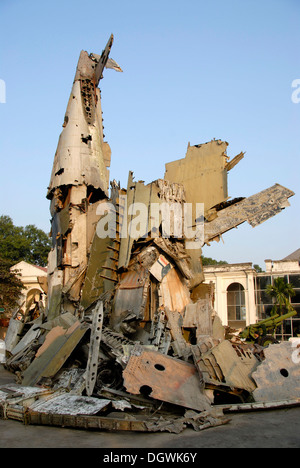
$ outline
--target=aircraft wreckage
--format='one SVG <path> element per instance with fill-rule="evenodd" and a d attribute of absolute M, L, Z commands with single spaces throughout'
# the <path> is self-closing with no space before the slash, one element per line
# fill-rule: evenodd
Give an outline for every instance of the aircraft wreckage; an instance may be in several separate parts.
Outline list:
<path fill-rule="evenodd" d="M 232 159 L 227 156 L 228 143 L 219 140 L 188 147 L 186 157 L 166 164 L 165 176 L 149 184 L 136 180 L 130 171 L 126 190 L 109 178 L 111 150 L 103 135 L 101 96 L 98 86 L 105 68 L 122 69 L 109 56 L 113 41 L 112 35 L 101 56 L 81 52 L 54 161 L 47 197 L 50 201 L 52 246 L 48 263 L 47 306 L 40 308 L 38 318 L 32 320 L 29 312 L 23 320 L 11 319 L 6 338 L 6 368 L 17 375 L 17 383 L 0 388 L 0 412 L 2 417 L 17 419 L 29 424 L 48 424 L 69 427 L 115 430 L 180 432 L 188 426 L 198 430 L 228 422 L 223 413 L 240 409 L 267 408 L 299 403 L 300 387 L 299 367 L 293 361 L 289 343 L 274 344 L 266 348 L 229 335 L 214 310 L 214 293 L 212 284 L 205 284 L 201 260 L 201 248 L 231 229 L 247 221 L 253 228 L 290 206 L 288 200 L 294 193 L 278 184 L 248 198 L 228 200 L 227 175 L 245 156 L 242 152 Z M 285 377 L 279 371 L 286 369 Z"/>

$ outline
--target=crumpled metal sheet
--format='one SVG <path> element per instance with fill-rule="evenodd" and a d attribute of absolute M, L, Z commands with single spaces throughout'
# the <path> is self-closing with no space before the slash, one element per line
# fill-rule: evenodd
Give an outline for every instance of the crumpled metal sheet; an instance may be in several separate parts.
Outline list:
<path fill-rule="evenodd" d="M 67 394 L 63 394 L 46 401 L 39 401 L 31 405 L 28 409 L 40 413 L 52 414 L 73 415 L 92 415 L 96 414 L 106 408 L 111 402 L 110 400 L 96 398 L 84 396 L 80 396 Z"/>
<path fill-rule="evenodd" d="M 253 228 L 277 214 L 289 205 L 288 199 L 294 195 L 294 192 L 276 183 L 275 185 L 265 190 L 228 207 L 218 212 L 216 218 L 210 222 L 205 223 L 205 241 L 206 243 L 214 239 L 233 228 L 247 221 Z"/>
<path fill-rule="evenodd" d="M 21 401 L 28 398 L 35 397 L 44 393 L 48 391 L 43 388 L 23 386 L 16 384 L 8 384 L 0 387 L 0 405 L 12 399 L 15 401 Z"/>
<path fill-rule="evenodd" d="M 200 345 L 192 346 L 194 360 L 200 375 L 204 382 L 217 388 L 218 386 L 230 389 L 242 389 L 251 393 L 257 388 L 251 376 L 252 371 L 260 364 L 252 353 L 247 353 L 237 352 L 230 341 L 225 340 L 216 345 L 210 338 L 206 343 L 211 349 L 203 353 Z"/>
<path fill-rule="evenodd" d="M 61 327 L 55 327 L 49 333 L 43 345 L 39 349 L 36 357 L 30 365 L 24 372 L 22 384 L 25 386 L 32 386 L 38 383 L 42 377 L 54 377 L 88 330 L 87 325 L 78 321 L 73 326 L 66 330 Z"/>
<path fill-rule="evenodd" d="M 98 429 L 181 432 L 188 424 L 197 430 L 221 423 L 212 413 L 211 401 L 208 396 L 213 389 L 236 394 L 251 393 L 256 387 L 251 375 L 258 363 L 255 357 L 223 340 L 224 333 L 216 318 L 212 320 L 213 308 L 212 293 L 201 287 L 205 279 L 201 261 L 202 245 L 218 239 L 222 234 L 246 221 L 254 227 L 278 213 L 289 204 L 288 199 L 295 193 L 277 184 L 251 197 L 228 200 L 227 174 L 245 156 L 242 152 L 230 161 L 226 151 L 229 143 L 218 140 L 188 148 L 186 158 L 166 164 L 165 178 L 147 184 L 134 181 L 133 172 L 129 173 L 127 191 L 113 180 L 109 199 L 109 172 L 111 153 L 108 143 L 104 142 L 100 91 L 97 87 L 105 67 L 121 71 L 117 63 L 108 57 L 114 40 L 112 35 L 101 55 L 81 52 L 55 156 L 47 197 L 51 200 L 52 234 L 53 244 L 48 263 L 48 301 L 44 323 L 30 331 L 17 346 L 24 323 L 11 322 L 7 343 L 8 351 L 25 347 L 9 364 L 25 385 L 56 385 L 57 393 L 38 395 L 27 396 L 21 393 L 18 400 L 14 391 L 0 391 L 0 397 L 9 408 L 13 419 L 23 419 L 36 423 Z M 299 394 L 298 376 L 287 355 L 283 364 L 271 346 L 270 359 L 261 364 L 256 374 L 258 383 L 257 398 L 266 398 L 262 391 L 274 393 L 271 382 L 282 378 L 281 393 L 277 396 Z M 132 401 L 133 395 L 144 394 L 145 409 L 154 410 L 154 416 L 142 420 L 142 413 L 136 418 L 127 412 L 122 419 L 94 415 L 109 407 L 111 400 L 102 395 L 103 387 L 110 387 L 111 394 L 123 385 L 122 375 L 127 393 L 122 391 L 122 401 L 115 401 L 111 406 L 120 411 L 139 408 Z M 158 412 L 162 402 L 193 410 L 181 418 Z M 64 364 L 79 345 L 82 356 L 77 363 L 86 369 L 63 369 Z M 186 202 L 193 205 L 188 227 L 205 226 L 204 238 L 193 228 L 189 234 L 182 231 L 183 221 L 187 221 Z M 98 234 L 106 221 L 107 200 L 115 217 L 105 239 Z M 101 310 L 91 309 L 101 300 Z M 35 331 L 39 334 L 40 342 L 35 343 Z M 85 386 L 88 397 L 82 396 Z M 195 365 L 189 362 L 193 354 Z"/>
<path fill-rule="evenodd" d="M 150 397 L 199 411 L 207 410 L 210 406 L 210 402 L 204 393 L 199 380 L 197 370 L 194 365 L 162 354 L 154 351 L 149 351 L 138 345 L 132 352 L 127 367 L 123 373 L 124 381 L 124 385 L 128 392 L 134 394 L 139 394 L 144 392 L 148 392 Z"/>
<path fill-rule="evenodd" d="M 273 344 L 264 350 L 265 359 L 259 366 L 252 376 L 258 388 L 253 392 L 253 396 L 256 402 L 261 402 L 287 400 L 292 400 L 300 397 L 300 364 L 293 358 L 295 350 L 290 342 L 283 342 L 279 344 Z"/>

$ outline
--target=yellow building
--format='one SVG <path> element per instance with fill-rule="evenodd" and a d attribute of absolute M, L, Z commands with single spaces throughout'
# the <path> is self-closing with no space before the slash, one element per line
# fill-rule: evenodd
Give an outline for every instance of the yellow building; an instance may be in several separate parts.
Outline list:
<path fill-rule="evenodd" d="M 26 310 L 30 310 L 36 304 L 40 301 L 45 305 L 46 296 L 47 292 L 47 268 L 41 267 L 22 261 L 12 267 L 11 266 L 11 271 L 15 271 L 19 276 L 25 288 L 22 292 L 21 296 L 19 301 L 20 313 L 25 314 Z"/>

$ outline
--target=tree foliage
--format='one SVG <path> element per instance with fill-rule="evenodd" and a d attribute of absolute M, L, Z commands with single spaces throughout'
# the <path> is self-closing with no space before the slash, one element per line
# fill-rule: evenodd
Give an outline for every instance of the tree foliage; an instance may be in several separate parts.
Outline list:
<path fill-rule="evenodd" d="M 51 242 L 49 237 L 45 232 L 33 225 L 28 225 L 24 228 L 15 226 L 11 218 L 8 216 L 1 215 L 0 218 L 0 255 L 2 259 L 7 261 L 11 266 L 23 260 L 29 263 L 40 266 L 46 266 L 49 252 L 51 247 Z"/>
<path fill-rule="evenodd" d="M 254 264 L 253 267 L 256 271 L 258 273 L 262 273 L 263 271 L 263 270 L 258 264 Z"/>
<path fill-rule="evenodd" d="M 274 279 L 273 285 L 268 285 L 266 291 L 269 296 L 273 299 L 274 305 L 271 312 L 271 315 L 275 315 L 278 314 L 283 315 L 288 312 L 294 311 L 294 310 L 290 302 L 290 297 L 294 297 L 296 293 L 291 284 L 286 282 L 284 278 L 280 277 Z M 281 330 L 282 340 L 284 339 L 284 327 L 282 322 L 281 326 Z"/>
<path fill-rule="evenodd" d="M 284 278 L 280 277 L 274 279 L 274 285 L 268 285 L 266 292 L 274 301 L 274 305 L 272 310 L 272 314 L 280 313 L 282 315 L 287 312 L 294 310 L 290 302 L 290 298 L 296 295 L 295 291 L 292 285 L 286 282 Z"/>
<path fill-rule="evenodd" d="M 18 305 L 18 300 L 24 288 L 23 284 L 18 275 L 16 271 L 10 271 L 10 261 L 4 259 L 0 257 L 0 302 L 1 306 L 7 311 L 12 310 Z"/>
<path fill-rule="evenodd" d="M 202 263 L 204 266 L 211 265 L 225 265 L 229 263 L 225 261 L 218 261 L 211 258 L 202 256 Z"/>

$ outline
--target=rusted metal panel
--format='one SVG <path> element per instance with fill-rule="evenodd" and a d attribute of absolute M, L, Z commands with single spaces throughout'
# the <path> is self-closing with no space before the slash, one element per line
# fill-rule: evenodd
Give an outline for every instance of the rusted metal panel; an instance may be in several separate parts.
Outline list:
<path fill-rule="evenodd" d="M 149 432 L 149 431 L 144 421 L 112 418 L 97 416 L 88 416 L 84 415 L 80 416 L 68 415 L 61 415 L 43 414 L 33 411 L 29 411 L 26 413 L 25 424 L 42 425 L 76 428 L 88 430 L 89 429 L 94 430 L 121 431 L 144 432 Z"/>
<path fill-rule="evenodd" d="M 144 320 L 145 316 L 145 310 L 148 303 L 149 287 L 150 285 L 149 272 L 144 268 L 140 266 L 135 270 L 130 270 L 122 274 L 120 281 L 116 290 L 110 322 L 111 327 L 118 332 L 122 331 L 126 333 L 134 333 L 138 321 Z"/>
<path fill-rule="evenodd" d="M 176 311 L 183 313 L 187 305 L 191 302 L 189 290 L 180 273 L 174 268 L 172 268 L 163 279 L 160 285 L 160 306 L 163 306 L 169 308 L 169 310 Z"/>
<path fill-rule="evenodd" d="M 197 302 L 198 299 L 206 299 L 210 301 L 212 308 L 214 305 L 214 298 L 215 286 L 213 282 L 210 282 L 210 284 L 202 283 L 193 289 L 191 293 L 191 298 L 193 302 Z"/>
<path fill-rule="evenodd" d="M 265 359 L 251 376 L 256 383 L 257 387 L 253 393 L 254 400 L 257 402 L 276 401 L 294 399 L 299 398 L 300 392 L 300 386 L 299 357 L 295 357 L 296 348 L 292 348 L 292 343 L 288 342 L 281 342 L 283 343 L 270 345 L 268 348 L 264 349 Z"/>
<path fill-rule="evenodd" d="M 153 398 L 196 410 L 201 411 L 208 409 L 210 405 L 208 400 L 204 394 L 201 387 L 195 366 L 180 360 L 152 351 L 148 351 L 140 347 L 136 347 L 133 351 L 127 366 L 123 373 L 124 381 L 124 385 L 128 392 L 135 394 L 146 393 Z"/>
<path fill-rule="evenodd" d="M 23 375 L 22 384 L 25 386 L 32 386 L 38 383 L 42 377 L 53 377 L 59 370 L 83 337 L 88 329 L 87 325 L 83 323 L 77 322 L 67 330 L 57 326 L 48 333 L 46 340 L 38 352 L 35 359 L 25 371 Z"/>
<path fill-rule="evenodd" d="M 146 271 L 145 269 L 141 269 L 138 271 L 129 271 L 122 274 L 120 280 L 119 284 L 119 288 L 120 290 L 127 289 L 136 289 L 145 286 L 146 281 L 148 276 Z"/>
<path fill-rule="evenodd" d="M 172 337 L 172 347 L 174 351 L 174 354 L 176 357 L 183 358 L 186 362 L 192 353 L 190 344 L 187 343 L 183 336 L 183 316 L 179 312 L 175 312 L 171 311 L 166 308 L 165 313 L 168 320 L 168 324 L 166 325 L 170 328 L 170 332 Z"/>
<path fill-rule="evenodd" d="M 81 296 L 81 290 L 82 286 L 85 276 L 87 268 L 88 267 L 84 265 L 80 267 L 75 269 L 75 271 L 72 271 L 72 276 L 70 276 L 68 280 L 65 284 L 62 290 L 62 294 L 66 296 L 72 301 L 76 302 L 80 300 Z"/>
<path fill-rule="evenodd" d="M 252 370 L 259 364 L 254 355 L 249 354 L 243 356 L 239 356 L 230 342 L 226 340 L 219 345 L 212 349 L 212 353 L 215 357 L 222 370 L 227 385 L 232 388 L 244 389 L 250 393 L 256 389 L 255 383 L 251 377 Z M 250 359 L 252 368 L 248 364 Z"/>
<path fill-rule="evenodd" d="M 213 334 L 212 323 L 212 318 L 213 310 L 209 299 L 200 299 L 195 303 L 187 305 L 185 310 L 183 322 L 183 328 L 196 328 L 196 334 L 198 341 L 203 336 L 210 336 Z"/>
<path fill-rule="evenodd" d="M 218 387 L 227 387 L 230 389 L 241 389 L 252 393 L 256 388 L 255 382 L 250 375 L 259 363 L 254 356 L 249 353 L 242 356 L 238 354 L 231 343 L 226 340 L 217 345 L 211 340 L 211 348 L 209 352 L 202 353 L 200 346 L 193 346 L 192 349 L 194 357 L 194 361 L 200 373 L 200 377 L 206 384 Z"/>
<path fill-rule="evenodd" d="M 185 200 L 184 189 L 180 184 L 172 183 L 165 180 L 159 179 L 147 185 L 142 182 L 134 182 L 133 173 L 130 171 L 128 180 L 126 206 L 125 209 L 125 216 L 122 223 L 121 230 L 122 231 L 121 240 L 119 264 L 119 268 L 128 267 L 134 241 L 142 238 L 146 238 L 151 235 L 152 239 L 161 237 L 159 233 L 161 227 L 163 233 L 163 237 L 178 237 L 182 238 L 183 209 L 177 210 L 170 209 L 171 205 L 175 205 L 181 207 Z M 135 229 L 138 224 L 140 229 Z"/>
<path fill-rule="evenodd" d="M 117 279 L 117 275 L 111 270 L 105 270 L 106 266 L 114 269 L 115 263 L 111 257 L 113 257 L 113 253 L 108 248 L 113 245 L 113 240 L 109 238 L 102 239 L 95 233 L 91 249 L 90 250 L 90 255 L 87 269 L 81 294 L 81 305 L 86 309 L 98 299 L 102 294 L 110 289 L 113 289 L 118 280 Z M 104 276 L 109 279 L 105 280 Z"/>
<path fill-rule="evenodd" d="M 113 310 L 110 321 L 110 324 L 114 330 L 118 331 L 133 333 L 135 329 L 131 330 L 129 321 L 143 320 L 146 303 L 144 295 L 144 286 L 139 288 L 131 289 L 118 289 L 115 296 Z"/>
<path fill-rule="evenodd" d="M 133 172 L 129 172 L 127 191 L 126 210 L 126 214 L 121 227 L 121 241 L 118 268 L 127 267 L 130 260 L 132 248 L 134 240 L 147 236 L 151 226 L 150 219 L 150 209 L 151 203 L 160 203 L 160 199 L 158 195 L 159 191 L 156 182 L 145 186 L 143 182 L 134 182 Z M 145 211 L 139 214 L 140 218 L 140 227 L 141 227 L 138 238 L 133 227 L 133 220 L 137 218 L 137 213 L 130 213 L 130 207 L 134 206 L 138 207 L 138 203 L 145 207 Z"/>

